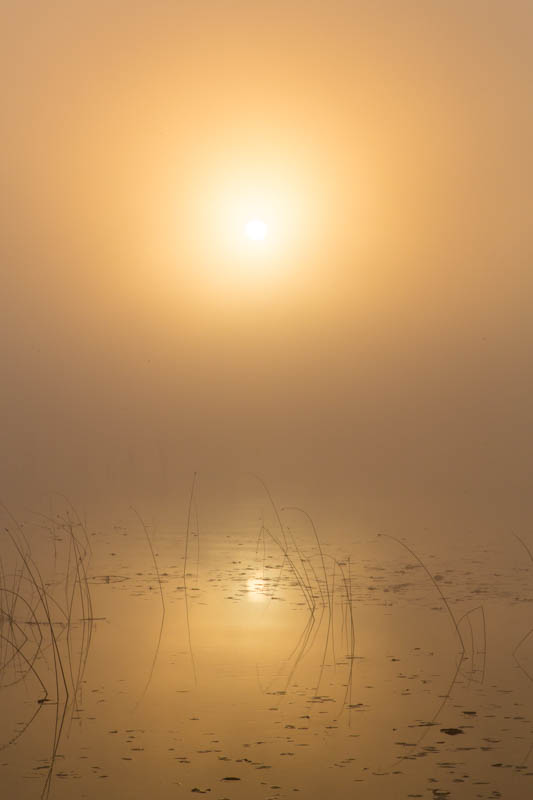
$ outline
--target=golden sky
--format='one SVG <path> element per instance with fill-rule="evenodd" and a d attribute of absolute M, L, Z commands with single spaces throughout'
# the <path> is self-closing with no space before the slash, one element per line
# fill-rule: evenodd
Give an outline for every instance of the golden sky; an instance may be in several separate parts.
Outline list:
<path fill-rule="evenodd" d="M 322 491 L 341 503 L 358 502 L 364 524 L 381 525 L 384 505 L 409 517 L 421 495 L 433 510 L 494 499 L 501 523 L 526 513 L 532 464 L 531 186 L 533 5 L 527 0 L 414 1 L 238 2 L 21 0 L 0 3 L 3 138 L 0 161 L 3 188 L 1 249 L 2 481 L 8 493 L 71 490 L 90 501 L 91 494 L 167 491 L 175 475 L 208 470 L 215 475 L 250 470 L 316 495 Z M 244 222 L 266 214 L 270 236 L 258 247 L 240 238 Z"/>

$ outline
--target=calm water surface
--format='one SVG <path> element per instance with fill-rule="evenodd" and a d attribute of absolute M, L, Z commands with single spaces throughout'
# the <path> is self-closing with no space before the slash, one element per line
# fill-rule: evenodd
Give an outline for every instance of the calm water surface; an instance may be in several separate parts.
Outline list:
<path fill-rule="evenodd" d="M 104 530 L 83 529 L 73 510 L 19 526 L 8 518 L 1 545 L 0 692 L 0 781 L 2 798 L 172 798 L 203 793 L 214 799 L 365 797 L 370 798 L 529 798 L 533 791 L 533 638 L 532 634 L 533 560 L 518 539 L 499 545 L 458 547 L 445 558 L 426 549 L 411 553 L 394 540 L 378 537 L 326 537 L 321 550 L 306 519 L 293 517 L 294 528 L 278 528 L 275 517 L 254 529 L 209 531 L 144 528 L 136 518 Z"/>

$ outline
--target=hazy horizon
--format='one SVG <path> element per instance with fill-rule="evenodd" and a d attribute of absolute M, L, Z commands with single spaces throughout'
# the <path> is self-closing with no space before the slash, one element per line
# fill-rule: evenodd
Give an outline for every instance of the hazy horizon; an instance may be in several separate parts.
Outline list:
<path fill-rule="evenodd" d="M 396 525 L 400 529 L 527 531 L 532 509 L 532 282 L 530 212 L 532 115 L 531 92 L 533 6 L 527 2 L 376 3 L 372 2 L 195 3 L 2 3 L 3 179 L 1 309 L 1 436 L 0 497 L 19 508 L 37 503 L 50 491 L 64 491 L 85 508 L 135 503 L 152 508 L 185 496 L 194 470 L 219 495 L 248 472 L 258 472 L 283 500 L 301 503 L 325 520 L 337 517 L 369 532 Z M 287 234 L 258 277 L 243 254 L 226 249 L 216 225 L 228 197 L 246 187 L 268 192 Z"/>

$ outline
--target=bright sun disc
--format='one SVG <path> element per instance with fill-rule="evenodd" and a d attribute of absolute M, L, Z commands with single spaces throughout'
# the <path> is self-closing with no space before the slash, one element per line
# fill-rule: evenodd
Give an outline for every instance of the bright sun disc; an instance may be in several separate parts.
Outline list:
<path fill-rule="evenodd" d="M 268 226 L 263 220 L 257 219 L 252 219 L 247 222 L 245 226 L 245 234 L 251 241 L 263 241 L 266 237 L 268 233 Z"/>

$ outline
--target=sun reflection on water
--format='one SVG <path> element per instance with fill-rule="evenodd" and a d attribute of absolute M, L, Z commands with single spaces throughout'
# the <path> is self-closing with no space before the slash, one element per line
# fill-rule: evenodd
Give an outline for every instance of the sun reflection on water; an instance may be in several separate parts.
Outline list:
<path fill-rule="evenodd" d="M 264 579 L 259 576 L 247 578 L 247 591 L 249 599 L 255 602 L 264 600 L 267 598 L 266 591 L 266 585 Z"/>

